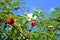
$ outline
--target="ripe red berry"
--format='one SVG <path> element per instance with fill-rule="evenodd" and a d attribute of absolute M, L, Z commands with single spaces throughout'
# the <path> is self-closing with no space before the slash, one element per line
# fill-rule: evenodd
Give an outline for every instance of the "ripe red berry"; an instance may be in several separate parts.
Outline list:
<path fill-rule="evenodd" d="M 9 19 L 5 22 L 10 25 L 14 24 L 14 19 L 12 18 Z"/>
<path fill-rule="evenodd" d="M 31 23 L 32 27 L 33 27 L 37 25 L 37 23 L 38 22 L 34 21 Z"/>

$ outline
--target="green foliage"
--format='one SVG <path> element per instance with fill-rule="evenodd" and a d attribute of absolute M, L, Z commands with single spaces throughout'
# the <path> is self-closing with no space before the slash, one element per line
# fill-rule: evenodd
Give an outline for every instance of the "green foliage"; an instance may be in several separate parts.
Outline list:
<path fill-rule="evenodd" d="M 26 15 L 28 14 L 26 14 L 22 16 L 16 16 L 13 12 L 13 10 L 17 10 L 21 7 L 18 5 L 23 4 L 24 4 L 24 1 L 19 0 L 21 1 L 17 0 L 0 0 L 0 18 L 2 18 L 2 20 L 0 22 L 0 40 L 4 40 L 6 37 L 6 40 L 24 40 L 28 39 L 29 40 L 27 37 L 27 36 L 30 32 L 31 35 L 30 40 L 60 40 L 60 39 L 56 37 L 60 37 L 60 33 L 58 33 L 58 30 L 60 32 L 60 8 L 55 8 L 55 11 L 50 14 L 50 16 L 48 16 L 44 13 L 46 12 L 40 11 L 42 12 L 35 11 L 33 12 L 33 16 L 31 20 L 29 21 Z M 37 31 L 35 32 L 28 31 L 31 30 L 32 30 L 32 28 L 30 29 L 29 30 L 28 25 L 33 21 L 37 21 Z M 15 22 L 14 23 L 13 25 L 9 25 L 7 24 L 5 29 L 3 31 L 2 29 L 5 25 L 3 24 L 5 24 L 7 19 L 10 19 L 8 18 L 13 18 Z M 13 29 L 11 30 L 6 30 L 7 27 L 11 27 Z M 38 17 L 35 19 L 33 19 L 34 16 Z M 4 38 L 4 36 L 5 36 L 5 37 Z M 24 37 L 25 37 L 25 38 L 24 39 Z"/>

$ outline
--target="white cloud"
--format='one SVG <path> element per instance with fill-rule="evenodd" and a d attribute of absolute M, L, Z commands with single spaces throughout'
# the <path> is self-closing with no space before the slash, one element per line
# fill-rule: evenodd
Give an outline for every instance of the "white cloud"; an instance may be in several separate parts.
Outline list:
<path fill-rule="evenodd" d="M 51 8 L 50 11 L 51 12 L 55 10 L 54 8 Z"/>
<path fill-rule="evenodd" d="M 27 20 L 29 20 L 30 21 L 33 15 L 34 14 L 30 13 L 28 14 L 27 15 Z"/>
<path fill-rule="evenodd" d="M 33 14 L 32 13 L 30 13 L 26 15 L 28 16 L 26 17 L 32 18 Z"/>
<path fill-rule="evenodd" d="M 38 17 L 36 16 L 33 17 L 33 13 L 29 13 L 28 15 L 27 13 L 27 18 L 30 22 L 31 19 L 36 19 Z"/>

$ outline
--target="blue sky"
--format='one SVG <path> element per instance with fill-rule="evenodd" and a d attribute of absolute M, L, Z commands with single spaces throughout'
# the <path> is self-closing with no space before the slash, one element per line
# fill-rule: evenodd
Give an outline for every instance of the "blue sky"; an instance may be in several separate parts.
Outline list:
<path fill-rule="evenodd" d="M 41 5 L 43 7 L 45 12 L 48 14 L 50 14 L 51 10 L 52 9 L 58 7 L 60 8 L 60 0 L 24 0 L 26 4 L 25 4 L 20 7 L 25 6 L 23 7 L 28 7 L 30 11 L 30 12 L 34 12 L 32 11 L 36 9 L 36 8 L 40 8 Z M 20 14 L 18 15 L 23 15 L 24 13 L 24 11 L 19 11 L 19 9 L 16 13 L 17 15 Z"/>

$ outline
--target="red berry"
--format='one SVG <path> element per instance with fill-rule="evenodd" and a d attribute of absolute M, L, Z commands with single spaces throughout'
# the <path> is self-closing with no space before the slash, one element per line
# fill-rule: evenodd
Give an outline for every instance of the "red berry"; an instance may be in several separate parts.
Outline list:
<path fill-rule="evenodd" d="M 2 22 L 2 19 L 0 17 L 0 22 Z"/>
<path fill-rule="evenodd" d="M 7 20 L 6 23 L 11 25 L 14 24 L 14 20 L 15 19 L 11 18 Z"/>
<path fill-rule="evenodd" d="M 30 39 L 31 35 L 29 34 L 28 33 L 27 38 Z"/>
<path fill-rule="evenodd" d="M 33 27 L 37 25 L 37 23 L 38 22 L 34 21 L 31 23 L 32 27 Z"/>

